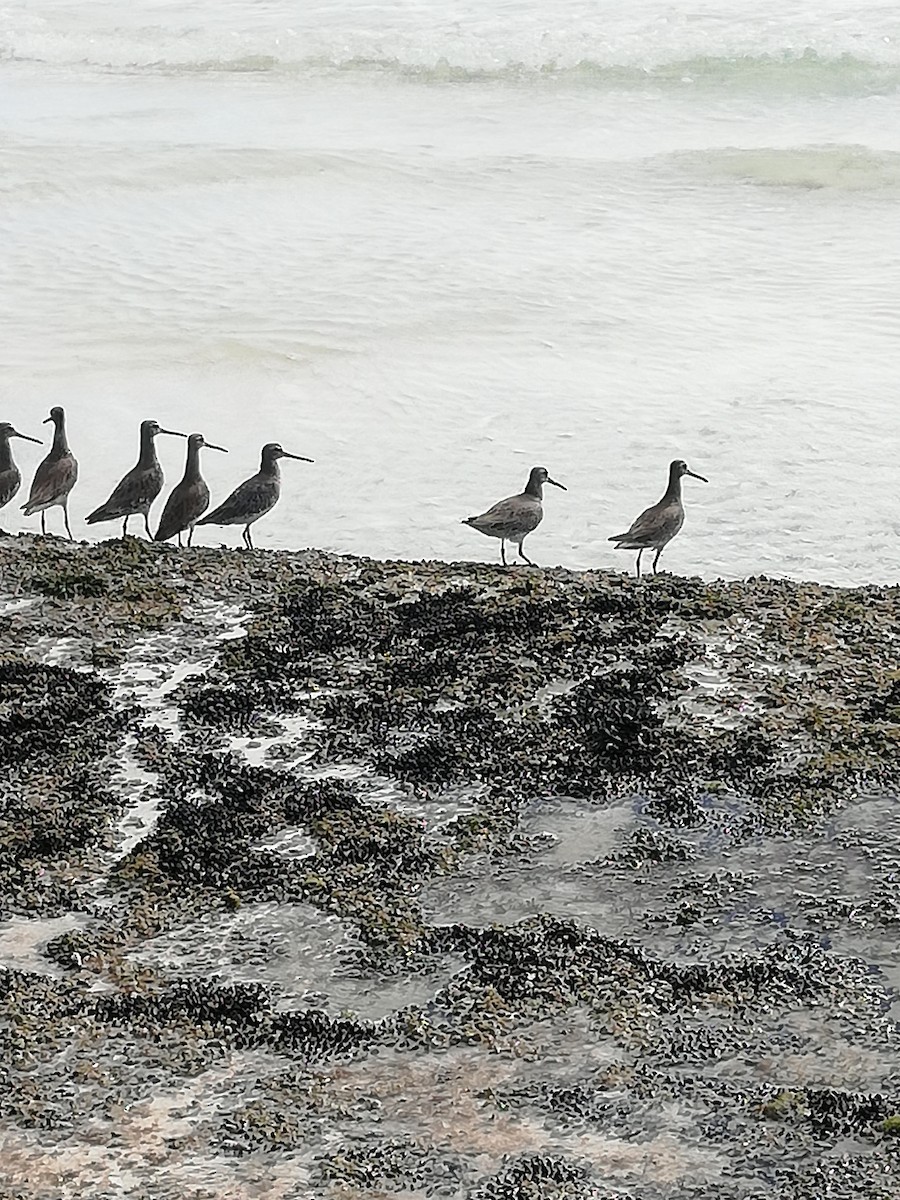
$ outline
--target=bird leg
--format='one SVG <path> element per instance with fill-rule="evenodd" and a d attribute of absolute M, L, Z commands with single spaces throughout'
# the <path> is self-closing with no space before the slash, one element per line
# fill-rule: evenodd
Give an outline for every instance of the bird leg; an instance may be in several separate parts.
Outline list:
<path fill-rule="evenodd" d="M 525 561 L 528 565 L 535 566 L 535 565 L 524 553 L 523 547 L 523 543 L 521 541 L 518 545 L 518 551 L 519 557 Z"/>
<path fill-rule="evenodd" d="M 127 527 L 129 518 L 127 515 L 124 520 L 123 527 L 123 533 L 122 535 L 123 539 L 127 537 Z"/>
<path fill-rule="evenodd" d="M 504 567 L 508 566 L 505 554 L 505 539 L 501 539 L 501 557 L 502 563 Z"/>
<path fill-rule="evenodd" d="M 660 547 L 657 551 L 653 561 L 652 567 L 654 576 L 657 572 L 657 564 L 661 553 L 662 547 Z"/>
<path fill-rule="evenodd" d="M 71 533 L 67 509 L 67 500 L 65 500 L 62 505 L 64 514 L 64 520 L 66 531 L 70 541 L 75 541 Z"/>
<path fill-rule="evenodd" d="M 46 536 L 45 511 L 41 511 L 41 532 L 42 536 Z"/>
<path fill-rule="evenodd" d="M 190 525 L 188 529 L 187 544 L 188 547 L 191 547 L 192 543 L 192 539 L 194 530 L 194 526 Z"/>
<path fill-rule="evenodd" d="M 245 527 L 243 536 L 244 538 L 245 544 L 248 550 L 254 550 L 250 530 L 250 526 L 249 524 Z"/>
<path fill-rule="evenodd" d="M 638 553 L 636 563 L 636 576 L 639 580 L 641 577 L 641 559 L 643 551 L 643 547 Z"/>
<path fill-rule="evenodd" d="M 177 538 L 178 547 L 182 549 L 182 540 L 181 531 L 178 531 Z"/>
<path fill-rule="evenodd" d="M 144 513 L 145 524 L 145 528 L 148 539 L 152 541 L 152 536 L 149 523 L 149 519 L 148 512 Z"/>

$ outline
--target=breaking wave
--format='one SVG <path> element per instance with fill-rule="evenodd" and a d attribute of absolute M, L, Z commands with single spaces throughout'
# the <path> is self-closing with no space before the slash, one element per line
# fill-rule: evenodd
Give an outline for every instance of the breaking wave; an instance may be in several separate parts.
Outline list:
<path fill-rule="evenodd" d="M 147 64 L 143 69 L 155 71 L 253 73 L 279 73 L 305 76 L 374 75 L 428 84 L 488 83 L 518 85 L 543 83 L 625 90 L 653 87 L 666 88 L 705 87 L 767 90 L 797 94 L 876 94 L 896 91 L 900 83 L 900 64 L 873 62 L 847 55 L 825 59 L 812 50 L 797 55 L 787 51 L 780 55 L 742 55 L 735 57 L 699 57 L 663 63 L 608 65 L 585 59 L 569 65 L 553 60 L 535 65 L 516 60 L 493 66 L 466 66 L 442 57 L 433 62 L 406 62 L 396 58 L 351 58 L 341 61 L 321 56 L 286 61 L 265 54 L 173 64 L 162 62 Z"/>
<path fill-rule="evenodd" d="M 508 11 L 501 2 L 476 18 L 469 12 L 445 13 L 441 23 L 411 7 L 354 10 L 352 1 L 325 15 L 313 8 L 296 27 L 260 25 L 260 10 L 239 1 L 223 7 L 196 0 L 181 9 L 179 27 L 147 23 L 156 13 L 150 0 L 130 13 L 131 25 L 104 26 L 101 13 L 69 8 L 65 17 L 37 17 L 29 7 L 0 9 L 0 62 L 28 62 L 127 73 L 200 74 L 204 73 L 275 74 L 289 77 L 370 76 L 427 84 L 556 85 L 605 89 L 700 87 L 810 94 L 866 94 L 894 91 L 900 86 L 900 22 L 881 9 L 859 14 L 854 26 L 788 15 L 775 21 L 762 13 L 732 15 L 733 19 L 700 21 L 664 10 L 651 14 L 627 4 L 606 14 L 601 26 L 592 7 L 577 11 L 579 0 L 570 0 L 557 24 L 547 27 L 546 9 L 529 9 L 528 0 L 520 0 Z"/>

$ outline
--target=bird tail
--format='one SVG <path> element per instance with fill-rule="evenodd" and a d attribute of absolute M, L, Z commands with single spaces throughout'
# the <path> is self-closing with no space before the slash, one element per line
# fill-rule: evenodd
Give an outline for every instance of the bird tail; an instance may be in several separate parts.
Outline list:
<path fill-rule="evenodd" d="M 113 515 L 108 512 L 105 506 L 101 506 L 85 518 L 86 523 L 90 524 L 113 519 Z"/>

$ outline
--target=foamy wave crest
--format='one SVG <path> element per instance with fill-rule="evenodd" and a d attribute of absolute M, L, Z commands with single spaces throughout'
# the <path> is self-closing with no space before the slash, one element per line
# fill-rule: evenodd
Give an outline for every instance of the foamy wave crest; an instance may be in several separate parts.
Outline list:
<path fill-rule="evenodd" d="M 897 90 L 900 85 L 900 64 L 879 63 L 844 55 L 834 59 L 823 58 L 811 50 L 798 55 L 791 52 L 774 55 L 725 57 L 707 56 L 649 64 L 606 64 L 586 59 L 569 65 L 551 60 L 535 66 L 518 60 L 487 67 L 466 67 L 442 58 L 432 64 L 404 62 L 396 59 L 352 59 L 337 63 L 316 58 L 295 64 L 274 62 L 253 66 L 247 61 L 229 64 L 198 64 L 196 69 L 249 70 L 257 69 L 298 71 L 310 73 L 346 73 L 377 74 L 433 84 L 469 82 L 555 84 L 613 89 L 682 88 L 691 86 L 760 89 L 805 94 L 866 94 Z"/>
<path fill-rule="evenodd" d="M 442 56 L 432 63 L 409 62 L 396 58 L 357 57 L 338 61 L 319 55 L 301 59 L 285 59 L 265 53 L 193 60 L 159 59 L 144 63 L 76 60 L 77 65 L 90 65 L 105 71 L 156 74 L 274 74 L 304 78 L 373 77 L 430 85 L 471 83 L 476 84 L 592 87 L 612 90 L 710 88 L 765 91 L 803 95 L 859 95 L 891 93 L 900 89 L 900 65 L 867 61 L 848 55 L 829 60 L 809 51 L 799 56 L 793 54 L 727 57 L 703 57 L 648 65 L 607 65 L 586 59 L 568 66 L 551 60 L 536 66 L 519 61 L 480 67 L 463 66 Z M 8 47 L 0 46 L 0 61 L 47 61 L 13 53 Z"/>
<path fill-rule="evenodd" d="M 895 90 L 900 84 L 900 23 L 885 8 L 859 14 L 855 25 L 785 12 L 781 2 L 766 12 L 764 0 L 751 13 L 718 11 L 699 18 L 625 3 L 605 11 L 599 24 L 594 0 L 561 0 L 558 22 L 548 26 L 546 6 L 536 0 L 487 1 L 477 15 L 464 5 L 456 14 L 451 0 L 439 26 L 430 5 L 354 6 L 357 0 L 339 0 L 298 13 L 296 26 L 272 26 L 268 7 L 241 0 L 218 5 L 211 0 L 187 0 L 179 10 L 180 27 L 150 23 L 159 17 L 158 0 L 138 0 L 129 11 L 118 5 L 61 6 L 52 17 L 36 16 L 29 6 L 0 10 L 0 58 L 131 73 L 274 73 L 291 76 L 379 76 L 426 83 L 558 84 L 604 88 L 712 86 L 806 92 L 865 92 Z M 105 28 L 102 22 L 115 11 L 117 25 Z"/>

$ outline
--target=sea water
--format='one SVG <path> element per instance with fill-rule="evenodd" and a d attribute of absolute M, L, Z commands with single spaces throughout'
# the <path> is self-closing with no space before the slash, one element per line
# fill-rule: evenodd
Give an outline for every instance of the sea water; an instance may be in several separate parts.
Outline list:
<path fill-rule="evenodd" d="M 71 499 L 73 527 L 92 540 L 119 530 L 82 523 L 136 458 L 138 422 L 147 416 L 228 447 L 204 460 L 214 503 L 257 467 L 260 445 L 273 439 L 316 463 L 284 462 L 282 502 L 254 531 L 259 547 L 328 549 L 379 556 L 495 559 L 499 547 L 458 522 L 521 488 L 532 465 L 542 464 L 570 490 L 547 489 L 544 523 L 525 546 L 537 563 L 630 569 L 634 558 L 607 543 L 663 491 L 668 460 L 681 456 L 710 483 L 686 480 L 686 527 L 662 559 L 675 572 L 732 577 L 762 572 L 835 582 L 894 581 L 900 574 L 900 501 L 895 480 L 900 428 L 900 10 L 894 2 L 696 0 L 685 6 L 654 0 L 443 0 L 276 2 L 272 0 L 14 0 L 0 7 L 0 416 L 36 437 L 51 404 L 64 404 L 82 475 Z M 184 443 L 159 438 L 168 485 L 181 476 Z M 36 528 L 17 511 L 25 492 L 0 514 L 0 528 Z M 27 485 L 41 449 L 14 442 Z M 198 542 L 238 544 L 238 530 L 203 529 Z"/>

